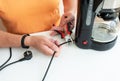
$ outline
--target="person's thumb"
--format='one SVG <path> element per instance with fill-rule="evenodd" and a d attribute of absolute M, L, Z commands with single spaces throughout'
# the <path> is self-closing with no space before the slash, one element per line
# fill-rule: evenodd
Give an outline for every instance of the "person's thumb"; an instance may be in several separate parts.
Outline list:
<path fill-rule="evenodd" d="M 57 31 L 61 30 L 61 27 L 52 26 L 54 27 L 51 28 L 51 31 L 50 35 L 53 36 L 54 36 L 58 34 L 55 30 L 59 30 Z"/>

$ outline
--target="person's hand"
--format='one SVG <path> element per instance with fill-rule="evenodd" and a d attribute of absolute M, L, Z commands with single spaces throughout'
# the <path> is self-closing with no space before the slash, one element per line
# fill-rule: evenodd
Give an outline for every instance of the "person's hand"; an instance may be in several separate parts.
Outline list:
<path fill-rule="evenodd" d="M 59 44 L 57 40 L 49 39 L 47 37 L 43 36 L 30 36 L 26 37 L 26 45 L 30 46 L 38 50 L 47 55 L 52 55 L 54 52 L 55 50 L 56 52 L 55 56 L 58 56 L 60 52 L 60 47 L 58 47 L 58 43 Z"/>
<path fill-rule="evenodd" d="M 69 12 L 68 12 L 66 13 L 65 13 L 62 15 L 61 20 L 59 26 L 56 26 L 52 27 L 51 31 L 52 29 L 52 31 L 50 35 L 52 35 L 53 36 L 59 34 L 53 30 L 55 30 L 62 31 L 66 33 L 66 28 L 65 28 L 68 22 L 70 22 L 71 23 L 70 28 L 71 31 L 74 27 L 75 22 L 75 18 L 73 14 Z"/>

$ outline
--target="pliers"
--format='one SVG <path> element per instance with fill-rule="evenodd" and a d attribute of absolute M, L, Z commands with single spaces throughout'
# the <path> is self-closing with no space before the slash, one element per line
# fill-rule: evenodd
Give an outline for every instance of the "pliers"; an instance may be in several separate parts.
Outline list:
<path fill-rule="evenodd" d="M 72 34 L 72 30 L 73 26 L 72 28 L 71 25 L 73 23 L 69 22 L 68 22 L 62 32 L 62 30 L 53 30 L 62 36 L 61 37 L 63 40 L 64 38 L 66 42 L 71 42 L 69 41 L 73 42 L 73 39 L 71 35 Z"/>

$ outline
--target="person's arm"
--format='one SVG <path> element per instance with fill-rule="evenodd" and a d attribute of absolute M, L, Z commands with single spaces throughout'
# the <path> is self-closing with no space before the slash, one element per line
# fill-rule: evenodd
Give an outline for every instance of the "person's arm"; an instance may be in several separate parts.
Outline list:
<path fill-rule="evenodd" d="M 21 38 L 22 36 L 21 35 L 17 35 L 5 32 L 1 30 L 0 31 L 0 48 L 11 47 L 20 47 L 21 45 L 20 40 L 21 42 Z"/>
<path fill-rule="evenodd" d="M 51 55 L 55 52 L 53 51 L 57 51 L 56 57 L 57 56 L 59 55 L 60 48 L 57 46 L 58 42 L 54 40 L 48 39 L 47 37 L 41 36 L 28 36 L 26 37 L 24 42 L 26 46 L 35 47 L 33 48 L 37 49 L 47 55 Z M 21 39 L 23 35 L 12 34 L 7 32 L 5 32 L 1 30 L 0 31 L 0 48 L 13 47 L 21 47 Z"/>
<path fill-rule="evenodd" d="M 64 13 L 69 12 L 73 14 L 76 12 L 77 6 L 77 0 L 63 0 L 64 9 Z"/>
<path fill-rule="evenodd" d="M 70 22 L 72 23 L 71 28 L 72 30 L 74 28 L 75 24 L 75 18 L 77 10 L 77 1 L 79 0 L 63 0 L 64 12 L 62 15 L 59 26 L 56 26 L 52 27 L 51 31 L 52 30 L 60 30 L 64 32 L 66 31 L 64 31 L 66 27 L 66 25 L 69 21 Z M 53 36 L 59 34 L 57 32 L 53 31 L 52 32 L 50 35 Z"/>

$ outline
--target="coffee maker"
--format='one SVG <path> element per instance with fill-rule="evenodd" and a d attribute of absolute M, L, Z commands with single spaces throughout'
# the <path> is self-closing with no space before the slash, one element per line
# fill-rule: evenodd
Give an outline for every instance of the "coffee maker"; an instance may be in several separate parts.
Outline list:
<path fill-rule="evenodd" d="M 118 27 L 119 20 L 120 4 L 120 0 L 78 0 L 78 1 L 77 18 L 75 34 L 75 44 L 79 47 L 85 49 L 93 49 L 101 51 L 107 50 L 111 48 L 115 45 L 118 35 L 117 34 L 119 28 Z M 103 22 L 95 23 L 96 19 L 96 18 L 100 18 L 102 21 Z"/>

